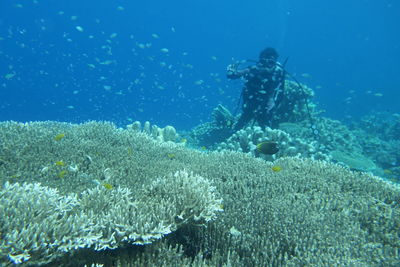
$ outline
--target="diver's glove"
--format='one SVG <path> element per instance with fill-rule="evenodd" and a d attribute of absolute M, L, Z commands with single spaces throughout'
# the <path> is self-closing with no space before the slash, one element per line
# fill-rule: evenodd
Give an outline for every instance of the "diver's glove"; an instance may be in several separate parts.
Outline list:
<path fill-rule="evenodd" d="M 237 70 L 239 64 L 237 63 L 232 63 L 234 64 L 229 64 L 227 67 L 227 72 L 229 76 L 229 74 L 233 74 L 238 71 Z"/>

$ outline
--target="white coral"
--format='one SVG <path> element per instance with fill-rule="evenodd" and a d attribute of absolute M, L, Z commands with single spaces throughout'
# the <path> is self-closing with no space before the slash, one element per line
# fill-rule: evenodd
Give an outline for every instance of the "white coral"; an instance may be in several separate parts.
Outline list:
<path fill-rule="evenodd" d="M 268 127 L 263 131 L 259 126 L 253 126 L 240 130 L 231 136 L 227 141 L 222 143 L 218 146 L 217 150 L 221 151 L 226 150 L 232 150 L 252 154 L 253 156 L 257 156 L 269 161 L 274 160 L 283 156 L 301 156 L 325 160 L 329 159 L 329 156 L 324 154 L 316 149 L 318 147 L 316 143 L 308 143 L 299 138 L 294 138 L 284 131 L 277 129 L 272 129 Z M 265 141 L 273 141 L 279 143 L 279 152 L 275 155 L 262 155 L 256 151 L 257 144 Z"/>
<path fill-rule="evenodd" d="M 215 189 L 207 179 L 184 170 L 162 178 L 158 178 L 135 194 L 128 188 L 119 187 L 108 189 L 101 185 L 84 191 L 79 196 L 75 194 L 61 195 L 58 190 L 43 186 L 38 183 L 11 184 L 7 182 L 0 192 L 0 214 L 5 215 L 0 217 L 0 223 L 3 237 L 0 241 L 0 262 L 8 260 L 16 264 L 29 260 L 37 264 L 42 264 L 50 262 L 67 252 L 90 246 L 96 250 L 115 249 L 125 242 L 136 244 L 147 244 L 159 239 L 177 229 L 180 224 L 190 222 L 203 223 L 215 218 L 217 212 L 222 210 L 221 205 L 222 200 L 218 198 Z"/>

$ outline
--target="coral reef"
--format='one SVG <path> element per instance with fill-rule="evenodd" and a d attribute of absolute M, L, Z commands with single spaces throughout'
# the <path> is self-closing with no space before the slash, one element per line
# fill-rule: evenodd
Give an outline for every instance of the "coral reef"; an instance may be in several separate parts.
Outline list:
<path fill-rule="evenodd" d="M 136 121 L 126 127 L 129 129 L 135 131 L 144 133 L 159 141 L 164 142 L 170 141 L 175 142 L 178 140 L 179 136 L 177 133 L 176 129 L 172 126 L 168 125 L 166 127 L 162 128 L 161 128 L 156 125 L 152 125 L 147 121 L 143 124 L 143 128 L 142 129 L 141 122 L 137 121 Z"/>
<path fill-rule="evenodd" d="M 234 132 L 232 128 L 236 119 L 229 111 L 228 109 L 221 105 L 218 105 L 212 112 L 213 121 L 204 123 L 197 126 L 188 133 L 187 136 L 193 146 L 201 147 L 204 146 L 208 148 L 214 148 L 216 144 L 225 140 Z"/>
<path fill-rule="evenodd" d="M 316 105 L 311 100 L 314 95 L 314 93 L 312 89 L 304 85 L 299 86 L 298 84 L 291 80 L 287 80 L 280 105 L 275 108 L 270 118 L 270 128 L 276 128 L 280 125 L 278 124 L 287 122 L 292 123 L 302 122 L 319 113 L 316 109 Z M 204 146 L 212 148 L 218 147 L 218 143 L 223 142 L 235 132 L 231 129 L 238 118 L 232 115 L 229 110 L 221 105 L 218 105 L 212 112 L 213 121 L 204 123 L 194 128 L 189 134 L 192 143 L 199 147 Z"/>
<path fill-rule="evenodd" d="M 353 169 L 363 171 L 370 171 L 377 175 L 383 175 L 383 168 L 389 168 L 386 162 L 396 162 L 396 155 L 400 153 L 392 150 L 396 147 L 396 140 L 391 140 L 387 142 L 383 142 L 372 136 L 367 137 L 361 136 L 359 132 L 352 130 L 337 120 L 322 117 L 312 116 L 312 126 L 309 120 L 297 122 L 286 122 L 280 123 L 278 129 L 272 129 L 268 127 L 264 130 L 257 126 L 249 127 L 238 131 L 225 138 L 216 138 L 211 127 L 207 127 L 201 128 L 204 124 L 198 127 L 193 131 L 197 134 L 195 138 L 201 144 L 206 141 L 206 137 L 213 141 L 208 142 L 210 147 L 219 151 L 229 150 L 247 153 L 270 161 L 285 156 L 308 157 L 315 159 L 328 160 L 340 163 Z M 278 142 L 280 150 L 276 155 L 265 155 L 257 152 L 256 145 L 268 140 Z M 220 144 L 213 144 L 211 143 L 220 140 Z M 371 155 L 372 151 L 377 155 Z M 198 130 L 203 128 L 203 132 Z M 386 152 L 382 152 L 383 147 Z"/>
<path fill-rule="evenodd" d="M 226 140 L 230 136 L 231 136 L 234 131 L 230 128 L 223 126 L 217 126 L 215 122 L 206 122 L 197 126 L 185 135 L 188 139 L 188 143 L 196 147 L 200 147 L 204 146 L 210 149 L 214 149 L 217 144 Z"/>
<path fill-rule="evenodd" d="M 296 123 L 283 123 L 279 125 L 279 128 L 289 133 L 293 136 L 302 140 L 307 143 L 311 142 L 315 142 L 318 144 L 316 149 L 322 153 L 327 154 L 332 161 L 342 164 L 356 170 L 373 172 L 375 174 L 382 174 L 381 166 L 379 166 L 379 161 L 368 153 L 368 148 L 365 144 L 365 138 L 360 138 L 359 134 L 342 123 L 340 121 L 322 117 L 318 117 L 313 119 L 314 125 L 314 129 L 308 126 L 306 122 Z M 317 130 L 316 134 L 311 131 L 313 130 Z"/>
<path fill-rule="evenodd" d="M 229 110 L 220 104 L 213 110 L 212 114 L 213 120 L 217 127 L 226 128 L 231 128 L 233 125 L 235 121 L 235 117 L 231 114 Z"/>
<path fill-rule="evenodd" d="M 95 250 L 114 249 L 120 247 L 125 243 L 138 244 L 148 244 L 176 230 L 180 225 L 190 223 L 203 224 L 215 218 L 218 211 L 222 211 L 221 206 L 221 199 L 216 198 L 215 189 L 208 180 L 184 171 L 180 171 L 168 177 L 160 178 L 139 190 L 133 191 L 128 188 L 116 188 L 110 189 L 100 186 L 83 191 L 79 196 L 75 194 L 63 195 L 54 189 L 35 184 L 24 183 L 23 185 L 6 183 L 0 193 L 0 213 L 9 215 L 7 219 L 3 216 L 1 221 L 2 238 L 0 244 L 1 249 L 0 258 L 1 262 L 6 262 L 7 257 L 12 263 L 21 263 L 28 260 L 32 264 L 41 264 L 50 262 L 68 252 L 72 253 L 78 249 L 91 248 Z"/>
<path fill-rule="evenodd" d="M 7 258 L 14 264 L 29 260 L 30 264 L 41 264 L 50 262 L 68 252 L 83 248 L 91 248 L 98 250 L 118 248 L 126 243 L 137 244 L 147 244 L 176 230 L 182 224 L 193 223 L 197 225 L 203 224 L 215 218 L 217 212 L 221 210 L 221 201 L 209 180 L 184 170 L 161 176 L 148 177 L 144 180 L 140 179 L 138 170 L 129 166 L 135 163 L 134 157 L 141 157 L 139 144 L 151 151 L 151 146 L 155 149 L 170 151 L 172 144 L 154 141 L 144 134 L 126 130 L 120 131 L 110 124 L 89 123 L 83 126 L 52 123 L 34 123 L 30 124 L 2 123 L 0 133 L 2 137 L 13 136 L 13 138 L 1 139 L 3 148 L 15 153 L 3 154 L 3 164 L 0 168 L 0 179 L 4 186 L 0 192 L 0 213 L 9 215 L 0 217 L 0 226 L 2 237 L 0 245 L 0 260 L 5 263 Z M 135 175 L 125 170 L 128 168 L 134 170 Z M 108 153 L 99 152 L 102 146 Z M 60 135 L 61 131 L 63 138 L 53 138 Z M 38 182 L 52 186 L 42 186 Z M 53 162 L 66 162 L 61 165 Z M 65 174 L 60 178 L 60 171 Z M 131 145 L 140 142 L 136 147 Z M 124 156 L 125 160 L 117 159 Z M 166 161 L 171 161 L 164 155 Z"/>
<path fill-rule="evenodd" d="M 398 136 L 400 129 L 400 114 L 376 113 L 366 116 L 359 122 L 354 122 L 349 127 L 339 121 L 319 116 L 315 105 L 310 100 L 313 95 L 313 91 L 305 86 L 306 97 L 310 107 L 310 114 L 305 106 L 304 95 L 295 83 L 289 81 L 287 85 L 288 93 L 283 103 L 295 101 L 290 104 L 283 104 L 280 111 L 274 114 L 274 122 L 271 126 L 275 125 L 275 129 L 280 130 L 274 133 L 271 128 L 263 130 L 258 127 L 248 127 L 237 132 L 228 127 L 231 123 L 233 116 L 222 106 L 217 107 L 213 113 L 214 120 L 200 125 L 192 130 L 189 134 L 190 143 L 198 147 L 204 146 L 212 150 L 230 150 L 248 153 L 256 157 L 271 161 L 284 156 L 310 157 L 316 159 L 330 160 L 341 164 L 355 170 L 371 172 L 394 181 L 400 181 L 400 176 L 397 168 L 400 162 L 400 142 Z M 280 152 L 273 156 L 259 154 L 256 149 L 256 145 L 267 140 L 272 140 L 278 142 L 280 147 Z M 282 109 L 293 109 L 288 113 Z"/>
<path fill-rule="evenodd" d="M 290 80 L 286 80 L 285 87 L 283 91 L 283 96 L 280 105 L 275 109 L 271 119 L 271 127 L 273 128 L 277 127 L 279 123 L 286 122 L 298 122 L 303 121 L 309 118 L 309 116 L 315 115 L 319 113 L 316 108 L 316 104 L 311 101 L 314 95 L 314 91 L 310 88 L 303 84 L 302 83 L 300 88 L 296 82 Z"/>
<path fill-rule="evenodd" d="M 33 265 L 51 260 L 53 266 L 285 266 L 398 266 L 400 262 L 398 253 L 400 238 L 400 187 L 368 173 L 355 172 L 336 164 L 309 159 L 282 157 L 272 162 L 259 159 L 247 154 L 231 151 L 203 153 L 171 142 L 160 142 L 141 132 L 116 128 L 113 124 L 92 122 L 79 125 L 50 122 L 22 124 L 7 122 L 0 124 L 1 159 L 0 172 L 2 214 L 11 214 L 0 218 L 1 264 L 7 266 L 10 262 L 9 254 L 13 256 L 13 261 L 24 260 Z M 270 129 L 266 132 L 281 138 L 293 138 L 289 134 Z M 95 251 L 96 245 L 103 242 L 114 250 Z M 84 249 L 78 246 L 83 239 L 93 245 Z M 48 214 L 57 225 L 45 220 L 35 224 Z M 81 221 L 72 214 L 86 215 L 87 220 Z M 38 203 L 26 204 L 31 197 L 40 199 Z M 169 229 L 173 232 L 160 239 L 156 239 Z M 58 250 L 59 246 L 72 248 L 66 252 Z M 94 233 L 89 242 L 85 239 L 90 232 Z M 68 171 L 62 178 L 58 174 L 64 170 Z M 251 129 L 250 141 L 253 137 L 255 129 Z M 137 241 L 142 245 L 128 246 Z M 66 230 L 66 239 L 60 238 Z M 64 230 L 67 221 L 71 226 Z M 73 225 L 85 225 L 78 229 Z M 97 225 L 103 230 L 97 233 Z M 53 238 L 62 240 L 52 243 Z M 46 244 L 55 244 L 53 249 Z M 65 255 L 58 258 L 58 252 Z M 61 161 L 66 164 L 54 164 Z M 62 138 L 54 138 L 62 134 Z"/>
<path fill-rule="evenodd" d="M 362 148 L 365 155 L 372 159 L 376 164 L 382 168 L 382 169 L 379 175 L 395 181 L 400 182 L 400 173 L 396 170 L 400 164 L 400 115 L 395 113 L 395 114 L 384 112 L 376 112 L 362 118 L 359 122 L 355 122 L 351 125 L 353 132 Z"/>
<path fill-rule="evenodd" d="M 361 120 L 352 124 L 356 128 L 362 129 L 366 132 L 383 140 L 391 140 L 400 139 L 400 114 L 395 113 L 381 112 L 374 112 L 361 118 Z"/>
<path fill-rule="evenodd" d="M 361 154 L 355 153 L 351 154 L 338 150 L 334 150 L 329 154 L 331 155 L 333 160 L 339 163 L 343 164 L 354 170 L 362 171 L 371 172 L 377 169 L 377 167 L 375 163 L 370 159 Z"/>
<path fill-rule="evenodd" d="M 220 143 L 217 149 L 218 151 L 231 150 L 240 152 L 249 153 L 255 157 L 259 157 L 271 161 L 284 156 L 309 157 L 314 159 L 327 160 L 330 158 L 327 154 L 322 153 L 317 150 L 318 146 L 317 142 L 305 142 L 299 138 L 294 138 L 284 131 L 277 129 L 272 129 L 268 127 L 264 130 L 257 126 L 253 126 L 238 131 L 224 142 Z M 257 151 L 257 144 L 264 142 L 265 141 L 273 141 L 278 143 L 279 147 L 279 152 L 274 155 L 263 155 Z"/>
<path fill-rule="evenodd" d="M 362 149 L 356 135 L 345 125 L 339 121 L 323 117 L 314 117 L 312 126 L 309 121 L 305 121 L 298 123 L 283 123 L 279 125 L 279 128 L 287 132 L 291 135 L 306 140 L 316 140 L 320 145 L 320 149 L 327 153 L 334 150 L 340 150 L 350 152 L 350 153 L 357 152 L 361 153 Z"/>
<path fill-rule="evenodd" d="M 2 214 L 0 221 L 1 228 L 0 251 L 0 263 L 5 264 L 9 260 L 15 264 L 21 263 L 29 260 L 34 263 L 41 264 L 53 261 L 58 257 L 64 253 L 74 249 L 86 247 L 91 245 L 93 239 L 97 238 L 96 233 L 90 229 L 91 223 L 88 215 L 77 212 L 80 205 L 76 195 L 62 195 L 55 189 L 44 187 L 37 183 L 33 184 L 25 183 L 21 185 L 19 183 L 11 184 L 6 182 L 0 192 L 0 214 Z"/>

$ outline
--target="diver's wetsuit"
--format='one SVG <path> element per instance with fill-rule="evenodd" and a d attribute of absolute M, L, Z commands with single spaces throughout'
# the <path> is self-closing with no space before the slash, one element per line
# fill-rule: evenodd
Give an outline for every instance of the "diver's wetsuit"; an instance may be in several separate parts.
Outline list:
<path fill-rule="evenodd" d="M 281 66 L 277 64 L 269 68 L 258 62 L 257 64 L 241 70 L 231 69 L 228 68 L 227 78 L 232 79 L 237 79 L 243 77 L 246 81 L 242 94 L 243 100 L 242 109 L 243 111 L 239 119 L 234 128 L 236 131 L 242 128 L 252 120 L 258 123 L 260 127 L 265 127 L 271 118 L 273 109 L 279 104 L 285 84 L 285 72 Z"/>

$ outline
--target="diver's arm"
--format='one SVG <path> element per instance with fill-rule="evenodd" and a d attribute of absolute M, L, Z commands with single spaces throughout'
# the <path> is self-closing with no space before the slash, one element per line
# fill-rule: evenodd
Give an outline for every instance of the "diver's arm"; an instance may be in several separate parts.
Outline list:
<path fill-rule="evenodd" d="M 240 78 L 244 76 L 250 72 L 251 71 L 247 68 L 240 70 L 238 70 L 238 64 L 229 64 L 227 68 L 227 77 L 230 79 L 236 79 Z"/>

